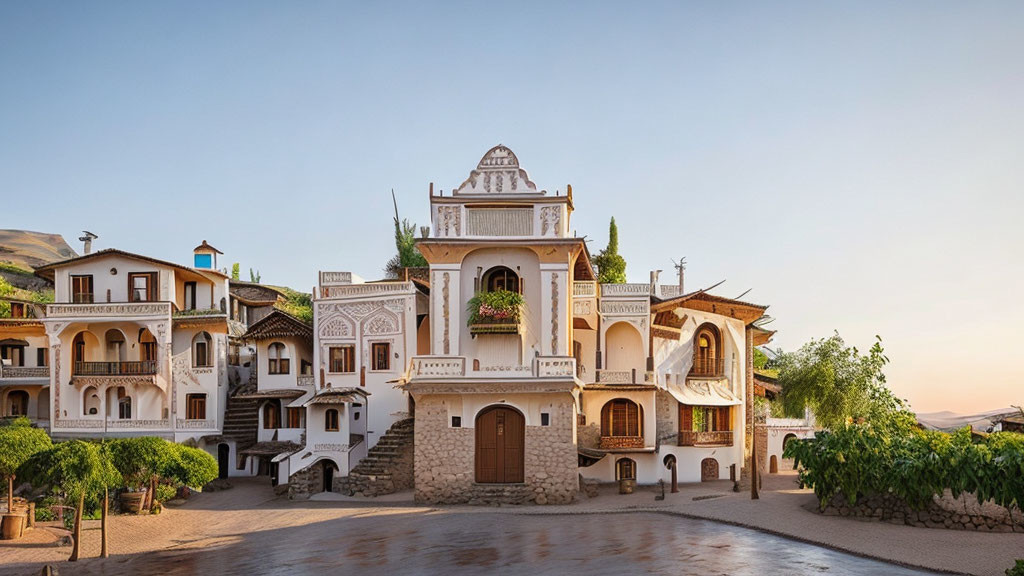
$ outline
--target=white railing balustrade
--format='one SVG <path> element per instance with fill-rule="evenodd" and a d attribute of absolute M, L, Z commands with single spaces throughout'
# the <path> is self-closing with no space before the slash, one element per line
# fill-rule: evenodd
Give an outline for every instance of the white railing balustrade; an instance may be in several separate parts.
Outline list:
<path fill-rule="evenodd" d="M 459 356 L 450 356 L 446 357 L 436 356 L 428 356 L 426 357 L 413 357 L 412 361 L 413 365 L 412 372 L 414 376 L 423 377 L 435 377 L 464 376 L 466 371 L 466 358 Z"/>
<path fill-rule="evenodd" d="M 601 292 L 602 296 L 635 296 L 650 295 L 651 289 L 651 285 L 647 283 L 627 283 L 625 284 L 601 284 Z"/>
<path fill-rule="evenodd" d="M 576 358 L 569 356 L 537 356 L 535 360 L 534 376 L 539 377 L 573 377 L 576 372 Z"/>
<path fill-rule="evenodd" d="M 596 283 L 591 281 L 575 281 L 573 288 L 573 297 L 596 297 Z"/>

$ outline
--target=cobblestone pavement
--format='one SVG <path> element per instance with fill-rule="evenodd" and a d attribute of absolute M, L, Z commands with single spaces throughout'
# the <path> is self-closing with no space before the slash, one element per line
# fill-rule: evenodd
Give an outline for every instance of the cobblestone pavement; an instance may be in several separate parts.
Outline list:
<path fill-rule="evenodd" d="M 360 500 L 291 502 L 274 496 L 264 480 L 237 480 L 232 490 L 197 495 L 182 508 L 170 508 L 158 516 L 118 516 L 111 519 L 110 559 L 95 559 L 99 545 L 99 522 L 86 522 L 82 562 L 66 564 L 70 548 L 53 546 L 62 531 L 49 528 L 36 529 L 24 540 L 0 543 L 0 574 L 37 574 L 44 563 L 56 564 L 64 574 L 207 574 L 379 573 L 406 574 L 434 573 L 475 574 L 484 569 L 501 569 L 501 573 L 558 574 L 585 571 L 592 573 L 737 574 L 913 574 L 908 570 L 797 541 L 802 540 L 907 564 L 967 573 L 1000 575 L 1016 556 L 1024 556 L 1024 534 L 987 534 L 933 530 L 821 516 L 805 509 L 814 496 L 794 488 L 792 474 L 768 478 L 761 500 L 730 492 L 728 483 L 690 485 L 658 502 L 649 488 L 624 497 L 605 490 L 600 497 L 565 506 L 485 507 L 417 508 L 399 495 L 386 501 Z M 794 537 L 786 538 L 716 522 L 689 519 L 678 516 L 706 517 Z"/>

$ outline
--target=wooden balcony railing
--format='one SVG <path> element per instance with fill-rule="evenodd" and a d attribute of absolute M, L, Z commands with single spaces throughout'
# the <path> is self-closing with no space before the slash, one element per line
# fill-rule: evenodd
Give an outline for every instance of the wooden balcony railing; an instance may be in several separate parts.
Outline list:
<path fill-rule="evenodd" d="M 724 375 L 724 358 L 707 358 L 695 357 L 690 371 L 688 376 L 701 377 L 716 377 Z"/>
<path fill-rule="evenodd" d="M 41 367 L 0 366 L 0 378 L 44 378 L 49 377 L 49 368 L 45 366 Z"/>
<path fill-rule="evenodd" d="M 73 374 L 81 376 L 103 376 L 126 375 L 155 375 L 157 372 L 157 363 L 154 359 L 144 361 L 102 362 L 75 362 Z"/>
<path fill-rule="evenodd" d="M 678 445 L 683 446 L 733 446 L 733 431 L 680 431 L 678 435 Z"/>
<path fill-rule="evenodd" d="M 599 444 L 599 449 L 605 450 L 626 449 L 640 449 L 644 448 L 644 440 L 642 436 L 601 436 Z"/>
<path fill-rule="evenodd" d="M 480 318 L 478 321 L 469 325 L 471 335 L 492 334 L 515 334 L 519 333 L 520 327 L 520 320 L 511 318 L 500 319 L 494 318 Z"/>

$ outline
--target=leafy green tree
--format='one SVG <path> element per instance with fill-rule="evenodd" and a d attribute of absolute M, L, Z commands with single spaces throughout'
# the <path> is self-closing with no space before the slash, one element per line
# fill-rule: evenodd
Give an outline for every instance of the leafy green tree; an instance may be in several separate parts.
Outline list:
<path fill-rule="evenodd" d="M 20 471 L 36 485 L 48 485 L 63 493 L 70 499 L 77 502 L 73 535 L 73 547 L 69 561 L 78 561 L 80 554 L 82 519 L 86 496 L 106 489 L 120 480 L 118 471 L 109 455 L 99 444 L 77 440 L 73 440 L 57 444 L 47 450 L 36 453 L 21 466 Z"/>
<path fill-rule="evenodd" d="M 609 232 L 609 241 L 607 247 L 596 255 L 593 260 L 598 269 L 598 282 L 602 283 L 617 284 L 626 283 L 626 261 L 618 252 L 618 232 L 614 217 L 610 219 Z"/>
<path fill-rule="evenodd" d="M 251 267 L 249 271 L 250 273 L 250 281 L 253 283 L 259 284 L 261 279 L 261 275 L 260 275 L 259 271 L 254 271 Z"/>
<path fill-rule="evenodd" d="M 173 463 L 177 455 L 171 442 L 156 437 L 136 437 L 113 440 L 109 444 L 113 462 L 122 475 L 127 486 L 136 490 L 146 487 L 147 493 L 143 503 L 143 509 L 149 509 L 152 505 L 152 501 L 158 479 Z"/>
<path fill-rule="evenodd" d="M 0 474 L 7 479 L 7 511 L 13 511 L 13 499 L 14 481 L 19 468 L 36 453 L 47 450 L 52 447 L 51 441 L 44 429 L 28 427 L 27 420 L 15 419 L 8 425 L 0 427 Z"/>
<path fill-rule="evenodd" d="M 231 275 L 231 280 L 236 281 L 240 281 L 240 263 L 237 262 L 232 264 Z"/>
<path fill-rule="evenodd" d="M 879 337 L 867 354 L 861 354 L 856 347 L 847 347 L 838 332 L 831 337 L 809 342 L 794 353 L 780 353 L 773 363 L 779 371 L 778 382 L 782 389 L 781 397 L 785 413 L 794 417 L 802 417 L 806 407 L 811 408 L 819 424 L 832 430 L 843 426 L 851 419 L 867 419 L 878 425 L 889 419 L 898 418 L 902 420 L 912 416 L 907 412 L 903 401 L 895 397 L 885 384 L 884 367 L 889 361 L 885 354 Z"/>

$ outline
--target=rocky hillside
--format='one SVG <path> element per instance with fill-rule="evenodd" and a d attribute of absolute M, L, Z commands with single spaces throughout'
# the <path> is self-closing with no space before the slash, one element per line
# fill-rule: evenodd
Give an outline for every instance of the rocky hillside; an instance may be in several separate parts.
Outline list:
<path fill-rule="evenodd" d="M 0 262 L 12 264 L 24 269 L 33 269 L 43 265 L 78 256 L 61 235 L 19 230 L 0 230 Z"/>

